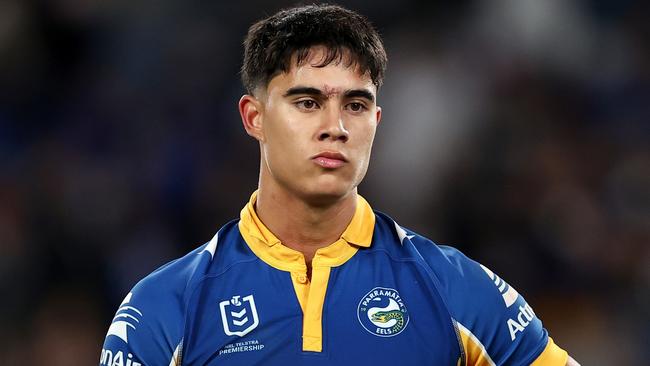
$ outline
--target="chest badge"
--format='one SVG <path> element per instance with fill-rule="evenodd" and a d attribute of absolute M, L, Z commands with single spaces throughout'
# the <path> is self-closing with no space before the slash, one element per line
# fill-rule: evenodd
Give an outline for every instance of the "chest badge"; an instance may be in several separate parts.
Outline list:
<path fill-rule="evenodd" d="M 409 315 L 402 299 L 397 290 L 389 288 L 380 287 L 376 287 L 364 295 L 358 305 L 357 313 L 359 321 L 366 331 L 374 335 L 382 337 L 390 337 L 395 336 L 402 332 L 408 324 L 409 320 Z"/>
<path fill-rule="evenodd" d="M 242 298 L 241 296 L 234 296 L 229 300 L 224 300 L 219 303 L 221 317 L 225 334 L 231 336 L 235 335 L 242 337 L 249 333 L 258 326 L 259 320 L 253 295 L 249 295 Z"/>

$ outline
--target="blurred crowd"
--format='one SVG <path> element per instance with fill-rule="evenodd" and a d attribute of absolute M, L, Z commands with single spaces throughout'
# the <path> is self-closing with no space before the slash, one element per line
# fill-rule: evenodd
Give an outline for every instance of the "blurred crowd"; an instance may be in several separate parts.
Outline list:
<path fill-rule="evenodd" d="M 368 175 L 359 190 L 376 209 L 441 244 L 452 244 L 504 277 L 526 297 L 558 343 L 585 365 L 649 364 L 650 286 L 650 8 L 646 2 L 626 0 L 468 0 L 433 4 L 423 1 L 339 1 L 369 17 L 383 35 L 390 61 L 386 80 L 377 100 L 384 110 Z M 0 254 L 0 365 L 96 365 L 103 340 L 117 305 L 138 280 L 162 264 L 209 240 L 219 227 L 237 216 L 258 182 L 258 146 L 242 129 L 235 103 L 243 92 L 239 79 L 243 38 L 251 23 L 295 2 L 254 0 L 243 4 L 199 1 L 0 0 Z"/>

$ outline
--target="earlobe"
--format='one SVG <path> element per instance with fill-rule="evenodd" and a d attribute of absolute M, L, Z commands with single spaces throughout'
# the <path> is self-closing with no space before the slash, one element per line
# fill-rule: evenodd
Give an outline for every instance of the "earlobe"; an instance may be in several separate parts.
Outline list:
<path fill-rule="evenodd" d="M 264 141 L 264 136 L 262 126 L 262 106 L 260 101 L 253 96 L 246 94 L 241 97 L 238 106 L 243 125 L 248 135 L 261 142 Z"/>

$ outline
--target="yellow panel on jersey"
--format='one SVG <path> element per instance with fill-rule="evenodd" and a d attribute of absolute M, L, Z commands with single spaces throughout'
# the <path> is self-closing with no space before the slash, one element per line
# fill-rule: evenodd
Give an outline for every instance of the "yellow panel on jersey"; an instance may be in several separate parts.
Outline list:
<path fill-rule="evenodd" d="M 303 351 L 322 352 L 322 313 L 326 291 L 330 273 L 330 267 L 313 267 L 312 272 L 312 282 L 310 289 L 303 320 Z"/>
<path fill-rule="evenodd" d="M 460 335 L 465 355 L 465 364 L 473 366 L 495 366 L 495 364 L 487 352 L 484 346 L 475 335 L 459 322 L 456 322 Z"/>
<path fill-rule="evenodd" d="M 568 359 L 568 353 L 555 344 L 553 340 L 549 336 L 548 342 L 544 350 L 540 355 L 530 366 L 565 366 Z"/>
<path fill-rule="evenodd" d="M 484 346 L 468 329 L 458 322 L 455 322 L 458 328 L 465 353 L 465 364 L 472 366 L 495 366 L 495 362 L 491 359 Z M 530 366 L 565 366 L 568 359 L 568 353 L 556 345 L 550 336 L 548 342 L 544 350 Z"/>
<path fill-rule="evenodd" d="M 252 251 L 264 262 L 280 270 L 290 272 L 295 292 L 303 312 L 303 351 L 322 352 L 322 311 L 331 268 L 342 265 L 356 253 L 359 247 L 369 247 L 372 241 L 375 222 L 375 216 L 370 206 L 364 198 L 358 195 L 356 209 L 352 219 L 348 226 L 337 241 L 324 248 L 317 250 L 312 261 L 312 278 L 311 283 L 307 277 L 307 268 L 303 254 L 285 246 L 279 240 L 262 222 L 256 214 L 254 207 L 257 197 L 257 191 L 252 194 L 248 204 L 241 210 L 239 226 L 242 236 Z"/>

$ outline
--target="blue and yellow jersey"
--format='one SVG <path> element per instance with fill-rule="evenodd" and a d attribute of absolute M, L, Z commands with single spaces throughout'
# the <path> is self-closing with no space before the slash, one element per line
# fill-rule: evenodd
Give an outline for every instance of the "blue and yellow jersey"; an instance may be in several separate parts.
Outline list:
<path fill-rule="evenodd" d="M 100 366 L 181 365 L 419 365 L 566 365 L 567 353 L 554 344 L 534 312 L 521 295 L 490 270 L 450 247 L 436 245 L 429 240 L 400 226 L 384 214 L 374 212 L 360 195 L 354 216 L 338 241 L 317 251 L 312 261 L 311 279 L 307 275 L 307 268 L 302 254 L 285 246 L 264 225 L 254 212 L 254 195 L 241 212 L 240 220 L 231 222 L 222 227 L 211 241 L 182 257 L 163 266 L 139 282 L 122 302 L 110 326 L 100 357 Z"/>

